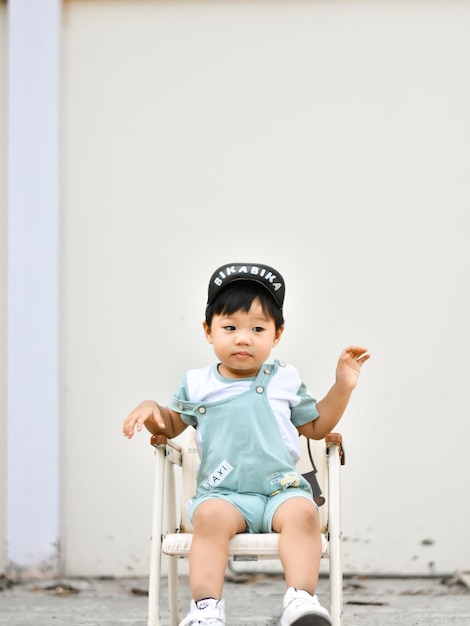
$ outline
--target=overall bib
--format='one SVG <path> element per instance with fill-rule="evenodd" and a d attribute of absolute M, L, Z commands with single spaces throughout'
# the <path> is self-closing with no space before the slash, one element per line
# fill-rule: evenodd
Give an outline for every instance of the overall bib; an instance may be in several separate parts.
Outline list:
<path fill-rule="evenodd" d="M 280 365 L 276 364 L 264 365 L 247 391 L 224 400 L 210 403 L 178 401 L 178 407 L 181 412 L 195 417 L 202 440 L 201 464 L 198 472 L 195 504 L 198 498 L 232 493 L 259 494 L 269 498 L 287 489 L 296 489 L 311 494 L 310 485 L 298 472 L 283 440 L 267 395 L 267 387 L 273 374 Z"/>

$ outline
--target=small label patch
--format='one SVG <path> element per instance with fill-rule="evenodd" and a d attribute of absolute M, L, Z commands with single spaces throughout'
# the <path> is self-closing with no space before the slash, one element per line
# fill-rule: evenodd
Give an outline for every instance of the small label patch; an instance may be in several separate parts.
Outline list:
<path fill-rule="evenodd" d="M 213 489 L 220 485 L 220 484 L 233 470 L 232 465 L 225 460 L 223 460 L 211 475 L 208 478 L 204 484 L 205 487 L 209 489 Z"/>

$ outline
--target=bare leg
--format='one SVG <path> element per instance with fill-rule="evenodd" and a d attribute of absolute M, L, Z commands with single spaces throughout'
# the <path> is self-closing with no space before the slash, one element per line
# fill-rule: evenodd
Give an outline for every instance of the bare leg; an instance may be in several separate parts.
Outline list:
<path fill-rule="evenodd" d="M 304 590 L 313 595 L 317 586 L 321 555 L 321 537 L 318 511 L 313 503 L 303 497 L 295 497 L 285 501 L 276 511 L 273 518 L 273 530 L 280 533 L 279 544 L 280 557 L 285 574 L 286 586 Z"/>
<path fill-rule="evenodd" d="M 192 596 L 195 601 L 210 597 L 220 599 L 222 595 L 224 576 L 227 565 L 229 540 L 236 534 L 246 531 L 246 523 L 241 513 L 235 506 L 224 500 L 218 499 L 210 499 L 199 505 L 195 512 L 193 520 L 193 535 L 189 562 L 190 584 Z"/>

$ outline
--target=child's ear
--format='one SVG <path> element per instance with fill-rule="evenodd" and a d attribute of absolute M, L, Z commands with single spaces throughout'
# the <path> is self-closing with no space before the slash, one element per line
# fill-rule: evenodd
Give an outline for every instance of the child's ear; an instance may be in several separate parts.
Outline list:
<path fill-rule="evenodd" d="M 207 323 L 206 321 L 203 321 L 203 327 L 206 339 L 211 345 L 212 343 L 212 337 L 211 328 Z"/>
<path fill-rule="evenodd" d="M 275 335 L 273 341 L 273 347 L 277 346 L 281 338 L 282 334 L 284 330 L 284 326 L 281 326 L 280 328 L 276 330 Z"/>

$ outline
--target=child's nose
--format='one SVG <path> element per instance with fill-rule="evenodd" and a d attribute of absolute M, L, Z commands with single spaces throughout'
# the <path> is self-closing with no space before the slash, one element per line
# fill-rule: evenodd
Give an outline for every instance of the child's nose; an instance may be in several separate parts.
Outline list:
<path fill-rule="evenodd" d="M 250 336 L 248 331 L 239 330 L 237 333 L 236 338 L 236 343 L 239 344 L 248 344 L 250 340 Z"/>

